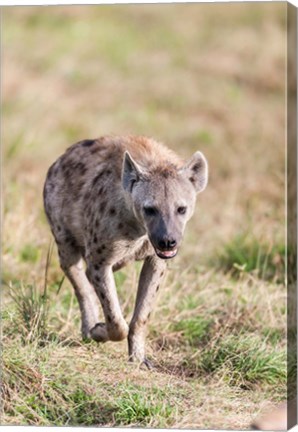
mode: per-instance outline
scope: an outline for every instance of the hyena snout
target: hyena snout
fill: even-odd
[[[158,242],[158,248],[163,251],[164,250],[170,250],[175,249],[177,245],[177,241],[173,238],[169,237],[163,237],[165,238],[161,238]]]
[[[171,235],[161,235],[157,236],[152,236],[150,239],[153,246],[157,255],[161,258],[166,259],[172,258],[177,254],[180,241],[178,237]]]

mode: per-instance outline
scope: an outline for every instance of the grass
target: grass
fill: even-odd
[[[249,234],[243,234],[241,233],[224,245],[223,250],[216,258],[218,262],[218,266],[225,271],[230,272],[232,276],[239,277],[244,272],[254,272],[262,279],[276,279],[282,283],[285,276],[285,244],[275,245],[263,243]]]
[[[207,320],[198,316],[197,317],[188,319],[181,320],[174,325],[173,328],[176,331],[181,332],[184,340],[188,342],[192,345],[196,345],[200,343],[205,341],[203,340],[207,337],[209,328],[212,323],[212,320]]]
[[[284,189],[285,81],[285,4],[279,3],[223,4],[21,7],[3,9],[2,139],[3,143],[3,258],[1,319],[2,325],[2,425],[8,425],[140,427],[202,429],[246,429],[263,406],[273,406],[286,398],[286,329],[287,313],[285,279]],[[127,362],[127,342],[101,344],[81,342],[79,308],[71,286],[61,272],[55,246],[51,249],[51,235],[42,206],[42,188],[48,166],[74,141],[109,134],[142,134],[155,137],[186,158],[199,149],[206,155],[210,168],[210,180],[206,191],[199,196],[195,213],[186,230],[183,244],[176,259],[169,262],[169,269],[150,320],[147,341],[148,356],[156,368],[147,372]],[[121,270],[115,276],[120,301],[126,320],[131,318],[140,268],[139,262]],[[296,377],[295,356],[291,354],[288,379]]]
[[[15,306],[16,311],[15,324],[16,327],[21,336],[23,343],[30,343],[37,340],[42,341],[48,334],[47,324],[48,306],[48,299],[45,287],[41,294],[40,291],[35,285],[29,285],[25,286],[21,283],[16,285],[9,285],[9,294]]]
[[[122,395],[116,399],[115,404],[117,409],[115,413],[115,425],[120,426],[124,425],[137,426],[149,426],[157,421],[160,426],[161,427],[170,425],[166,421],[173,415],[173,411],[177,408],[174,404],[165,403],[165,399],[167,398],[167,393],[159,388],[152,388],[149,392],[145,389],[140,387],[125,385]]]
[[[269,350],[265,345],[260,338],[252,336],[244,336],[239,335],[231,335],[223,340],[217,342],[215,346],[209,348],[199,360],[199,365],[204,371],[211,372],[223,370],[222,374],[227,378],[230,384],[240,384],[247,387],[248,385],[263,382],[274,385],[282,383],[286,377],[286,353],[280,352],[277,354],[273,349]]]

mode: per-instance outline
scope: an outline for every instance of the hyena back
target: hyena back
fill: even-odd
[[[44,204],[49,223],[57,245],[61,267],[73,286],[78,300],[82,318],[82,338],[91,338],[99,342],[118,341],[128,337],[129,359],[143,362],[148,365],[145,355],[145,340],[146,324],[154,303],[156,294],[165,271],[166,260],[174,257],[180,245],[185,225],[193,213],[197,193],[206,188],[208,173],[207,163],[202,153],[196,152],[188,162],[184,163],[174,153],[164,146],[149,138],[128,136],[130,137],[103,137],[98,139],[81,141],[70,147],[49,169],[44,188]],[[133,260],[144,260],[139,280],[134,312],[129,327],[123,316],[118,299],[113,276],[113,272]],[[103,309],[105,323],[99,322],[99,300]]]

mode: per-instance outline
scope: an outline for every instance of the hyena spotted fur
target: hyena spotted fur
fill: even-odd
[[[166,260],[175,256],[181,243],[184,228],[194,211],[196,195],[206,187],[208,175],[207,161],[201,152],[197,152],[185,163],[174,153],[163,145],[150,138],[129,136],[125,137],[108,136],[92,140],[84,140],[73,145],[49,168],[44,188],[44,205],[48,220],[57,245],[61,267],[74,288],[81,312],[83,339],[91,338],[98,342],[119,341],[128,338],[129,359],[149,364],[145,356],[145,341],[146,325],[155,300],[156,295],[165,272]],[[129,326],[123,317],[116,290],[113,273],[132,260],[144,260],[138,284],[134,313]],[[104,313],[105,323],[99,322],[99,299]]]

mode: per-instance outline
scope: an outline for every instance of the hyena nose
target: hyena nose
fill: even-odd
[[[166,250],[173,249],[175,248],[177,244],[176,240],[172,239],[163,239],[158,242],[158,247],[162,250]]]

